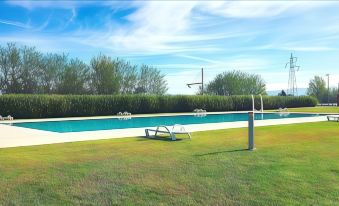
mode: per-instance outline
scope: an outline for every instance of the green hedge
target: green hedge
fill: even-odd
[[[187,96],[181,95],[169,96],[123,95],[106,96],[104,95],[24,95],[0,95],[0,116],[11,115],[17,118],[41,118],[58,117],[89,116],[112,115],[119,112],[128,111],[133,114],[152,113],[179,112],[190,112],[197,108],[202,108],[208,111],[239,111],[250,110],[252,103],[251,96]],[[275,109],[281,107],[303,107],[314,106],[318,103],[316,99],[308,96],[293,97],[263,96],[264,109]],[[255,101],[256,109],[260,109],[260,98],[256,96]]]

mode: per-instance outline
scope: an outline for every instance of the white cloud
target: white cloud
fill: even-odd
[[[131,23],[127,26],[121,28],[116,32],[113,33],[106,43],[113,48],[123,48],[129,52],[146,53],[162,52],[175,53],[195,50],[191,42],[197,42],[207,40],[227,39],[237,36],[246,35],[247,31],[238,31],[227,33],[218,31],[217,33],[206,31],[201,31],[193,27],[195,21],[200,20],[195,18],[197,13],[202,12],[204,16],[213,15],[219,17],[218,21],[229,18],[257,18],[277,16],[287,12],[311,9],[318,6],[328,4],[328,2],[305,2],[301,1],[293,2],[274,1],[276,2],[262,1],[189,1],[185,2],[181,1],[142,1],[134,4],[137,10],[125,18]],[[217,50],[219,45],[211,45],[207,48],[211,50]]]
[[[64,45],[69,45],[73,44],[65,39],[58,39],[57,41],[50,38],[31,36],[16,36],[10,35],[12,36],[0,36],[0,44],[5,44],[8,42],[14,42],[19,44],[26,45],[38,48],[39,51],[46,52],[58,52],[56,53],[66,52],[65,49]]]
[[[18,6],[25,8],[30,10],[40,8],[54,8],[71,9],[75,7],[79,7],[95,3],[95,1],[80,1],[60,0],[53,0],[55,1],[47,0],[8,0],[7,3],[11,5]]]
[[[204,2],[200,2],[200,9],[205,12],[213,14],[219,16],[235,18],[252,18],[271,17],[280,15],[287,12],[293,12],[297,11],[299,12],[303,11],[317,7],[327,5],[333,3],[330,1],[311,1],[313,2],[307,1],[208,1]]]
[[[303,46],[305,47],[299,46],[291,46],[289,47],[282,47],[279,49],[290,51],[302,51],[313,52],[330,51],[337,50],[337,48],[324,46]]]
[[[178,53],[185,53],[197,51],[215,51],[226,50],[215,44],[208,44],[207,41],[220,40],[225,40],[237,37],[254,35],[246,29],[229,29],[213,31],[199,31],[195,23],[207,18],[212,15],[218,17],[217,21],[221,22],[227,19],[238,18],[253,18],[272,17],[281,15],[287,12],[311,9],[315,7],[328,4],[330,2],[309,2],[299,1],[295,2],[273,1],[195,1],[151,1],[119,2],[75,1],[24,1],[12,0],[7,2],[10,4],[23,7],[28,9],[43,8],[58,8],[71,9],[72,15],[65,25],[67,25],[73,21],[76,16],[76,8],[93,4],[98,4],[110,6],[112,8],[112,12],[122,6],[135,8],[134,12],[124,18],[130,23],[116,27],[109,26],[113,23],[108,19],[106,27],[101,30],[88,32],[81,30],[71,33],[69,37],[81,43],[95,47],[100,47],[114,51],[118,50],[123,53],[149,55],[155,54]],[[307,48],[300,45],[299,49],[307,50],[325,49],[325,47],[319,47]],[[207,42],[202,45],[201,42]]]
[[[31,28],[32,27],[28,24],[23,23],[15,21],[5,20],[1,20],[0,18],[0,24],[4,24],[13,26],[22,28],[27,29]]]

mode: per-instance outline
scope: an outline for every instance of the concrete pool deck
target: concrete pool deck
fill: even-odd
[[[26,128],[0,124],[0,148],[4,148],[24,146],[28,146],[49,144],[82,141],[118,138],[128,137],[145,136],[145,128],[139,128],[119,129],[82,132],[59,133]],[[191,132],[214,130],[247,127],[247,121],[240,121],[236,122],[213,123],[201,124],[184,125],[186,129]],[[326,116],[317,116],[315,117],[309,117],[291,118],[281,119],[259,120],[255,121],[255,126],[264,126],[275,125],[290,124],[312,122],[327,121]],[[43,121],[53,121],[76,120],[94,119],[113,118],[119,118],[116,116],[105,116],[103,117],[90,117],[68,118],[58,118],[23,120],[3,121],[0,123],[11,123]],[[132,115],[132,117],[166,116],[178,115],[179,114],[152,114],[148,115]],[[207,114],[222,114],[233,113],[235,112],[210,112]],[[180,115],[192,115],[192,113],[181,113]],[[242,114],[247,112],[238,112]],[[194,134],[191,139],[194,140]],[[151,126],[146,128],[152,128]]]

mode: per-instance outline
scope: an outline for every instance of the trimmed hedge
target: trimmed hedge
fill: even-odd
[[[39,118],[62,117],[87,116],[113,115],[119,112],[127,111],[133,114],[152,113],[190,112],[197,108],[201,108],[211,112],[214,111],[238,111],[251,110],[252,106],[251,96],[201,96],[177,95],[173,96],[169,95],[163,96],[135,95],[38,95],[10,94],[0,96],[0,113],[2,116],[11,115],[16,118]],[[293,97],[263,96],[264,109],[275,109],[280,107],[284,108],[316,106],[317,102],[315,98],[307,96]],[[260,98],[256,96],[255,101],[256,109],[260,109]]]

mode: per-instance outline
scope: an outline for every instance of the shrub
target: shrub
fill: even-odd
[[[180,112],[190,112],[197,108],[205,109],[208,111],[243,111],[252,109],[252,101],[251,96],[208,96],[170,95],[163,96],[143,95],[38,95],[11,94],[0,96],[0,115],[11,115],[17,118],[45,118],[58,117],[89,116],[113,115],[119,112],[128,111],[134,114],[151,113]],[[307,96],[294,97],[268,96],[263,96],[264,109],[273,109],[281,107],[303,107],[314,106],[318,103],[315,98]],[[256,95],[255,100],[256,109],[260,109],[260,98]]]

